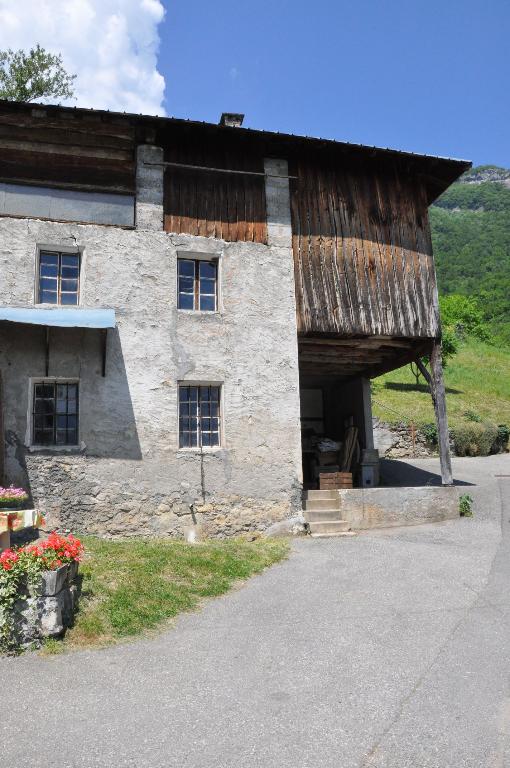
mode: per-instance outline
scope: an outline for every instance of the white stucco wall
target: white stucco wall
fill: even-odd
[[[285,220],[268,246],[254,243],[236,243],[165,233],[154,228],[155,217],[145,208],[146,229],[133,230],[12,218],[0,218],[0,305],[33,306],[37,246],[77,246],[82,252],[81,306],[115,308],[118,328],[109,332],[106,377],[101,377],[101,339],[98,330],[51,329],[49,376],[80,379],[80,448],[67,453],[30,451],[27,424],[31,378],[45,376],[45,329],[0,322],[0,367],[4,382],[7,481],[30,485],[35,502],[47,513],[50,525],[106,533],[177,533],[194,518],[213,534],[223,535],[250,528],[259,528],[291,514],[300,503],[301,465],[297,344],[291,237],[285,238]],[[223,391],[223,443],[219,449],[199,453],[178,448],[178,385],[179,381],[221,382]],[[212,253],[220,257],[220,310],[219,314],[177,311],[177,256],[183,252]]]

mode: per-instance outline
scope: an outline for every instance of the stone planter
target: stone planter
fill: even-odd
[[[72,563],[71,567],[66,564],[54,571],[46,571],[41,574],[41,582],[36,590],[25,587],[14,607],[15,617],[15,632],[17,641],[22,646],[40,643],[45,638],[62,636],[66,630],[72,623],[78,600],[78,590],[74,583],[78,570],[78,563]]]
[[[41,576],[41,589],[39,593],[41,597],[47,597],[54,596],[60,592],[67,583],[68,577],[69,566],[65,564],[55,570],[43,572]]]

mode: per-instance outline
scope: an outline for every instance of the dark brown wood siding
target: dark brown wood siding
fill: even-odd
[[[0,181],[110,192],[135,193],[135,130],[128,121],[118,117],[101,116],[92,113],[56,111],[34,106],[30,111],[10,111],[9,106],[0,105]]]
[[[165,173],[164,229],[168,232],[182,233],[223,239],[229,241],[243,241],[267,243],[266,205],[264,178],[259,176],[201,171],[167,166]],[[254,171],[262,174],[264,170],[262,154],[248,153],[233,143],[230,136],[228,142],[205,142],[202,147],[195,141],[182,141],[177,145],[165,149],[165,161],[211,168]]]
[[[390,337],[436,337],[439,332],[436,284],[428,221],[426,192],[419,180],[406,177],[394,166],[379,171],[318,165],[306,160],[297,160],[291,170],[299,178],[291,183],[291,191],[298,330],[301,334],[326,334],[350,336],[371,335]]]

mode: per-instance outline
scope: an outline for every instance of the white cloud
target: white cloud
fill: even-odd
[[[53,53],[61,53],[67,71],[78,74],[75,83],[77,100],[70,103],[80,106],[150,114],[165,114],[162,105],[165,84],[164,79],[157,69],[157,55],[159,44],[158,26],[165,13],[161,0],[0,0],[0,49],[30,48],[38,43]]]

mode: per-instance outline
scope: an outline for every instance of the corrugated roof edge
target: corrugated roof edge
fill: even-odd
[[[170,116],[149,115],[79,107],[69,107],[60,105],[17,102],[6,100],[0,100],[0,106],[18,107],[32,109],[48,109],[52,111],[60,111],[102,115],[146,122],[167,122],[177,124],[187,124],[217,129],[219,131],[233,131],[237,134],[244,133],[258,134],[262,136],[272,136],[280,138],[335,146],[342,146],[355,149],[393,154],[403,157],[418,159],[439,161],[453,163],[464,167],[462,172],[472,167],[472,162],[464,159],[414,152],[392,148],[369,145],[318,137],[243,127],[233,127],[208,122]]]

